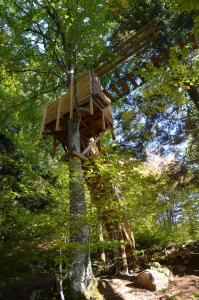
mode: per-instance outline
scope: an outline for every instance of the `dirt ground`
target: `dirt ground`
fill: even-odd
[[[162,292],[153,292],[135,287],[133,280],[129,280],[121,278],[106,278],[98,280],[98,287],[100,292],[103,296],[105,300],[170,300],[199,300],[199,276],[191,275],[187,275],[181,277],[175,276],[169,287],[166,291]]]

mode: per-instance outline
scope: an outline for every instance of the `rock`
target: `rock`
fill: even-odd
[[[154,268],[158,268],[156,269],[161,268],[161,266],[159,262],[153,262],[153,264]]]
[[[138,275],[136,279],[136,285],[143,288],[147,289],[151,291],[161,291],[166,289],[167,287],[168,289],[169,281],[169,276],[165,275],[164,273],[159,271],[155,269],[148,269],[138,274]]]
[[[165,294],[164,296],[160,297],[160,300],[168,300],[172,298],[172,295],[170,294]]]
[[[120,286],[122,283],[123,282],[119,279],[112,279],[111,282],[111,284],[118,286]]]
[[[163,273],[167,278],[168,276],[170,282],[171,281],[173,280],[173,275],[171,271],[167,268],[163,266],[159,265],[161,264],[157,262],[153,262],[151,265],[151,266],[150,270],[151,269],[155,270],[154,269],[161,273]]]

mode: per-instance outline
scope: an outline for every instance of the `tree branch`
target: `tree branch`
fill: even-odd
[[[54,87],[53,88],[48,90],[42,91],[32,96],[28,99],[24,101],[11,106],[7,108],[2,110],[2,112],[13,109],[14,108],[18,107],[25,104],[26,103],[33,100],[39,96],[55,91],[60,87],[62,86],[60,85],[58,85]]]

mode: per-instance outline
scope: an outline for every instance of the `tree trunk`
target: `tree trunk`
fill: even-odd
[[[128,263],[127,259],[126,250],[124,243],[123,231],[121,225],[118,226],[119,231],[119,235],[120,235],[119,239],[121,243],[120,249],[122,261],[122,267],[123,267],[122,271],[126,274],[130,273],[129,272],[128,267]]]
[[[89,250],[85,249],[88,245],[89,237],[89,229],[86,220],[86,201],[84,187],[84,180],[82,168],[81,161],[72,155],[72,151],[80,152],[80,136],[79,127],[80,119],[77,106],[72,119],[69,120],[68,129],[68,142],[69,160],[68,164],[69,168],[69,180],[70,202],[71,227],[70,230],[70,242],[77,243],[76,248],[72,253],[71,258],[71,267],[70,278],[72,289],[76,292],[83,292],[88,289],[92,284],[92,270],[91,265],[90,254]],[[74,90],[74,97],[76,97],[76,87]],[[82,246],[86,246],[83,250]]]
[[[102,264],[103,262],[104,269],[105,271],[106,265],[106,256],[103,245],[102,248],[100,249],[100,253]],[[99,241],[103,244],[104,240],[103,231],[103,227],[101,221],[99,224]]]
[[[134,237],[129,225],[128,220],[124,220],[121,224],[121,222],[110,217],[113,211],[118,208],[122,201],[118,192],[117,188],[111,184],[111,178],[109,178],[109,175],[102,177],[97,167],[94,162],[92,166],[95,172],[92,172],[92,176],[89,175],[89,170],[87,173],[87,164],[84,168],[85,176],[88,188],[90,192],[91,200],[94,203],[98,210],[99,221],[106,229],[108,233],[110,240],[120,241],[121,245],[119,248],[114,250],[114,254],[116,266],[116,268],[119,267],[119,254],[121,254],[121,270],[126,273],[128,273],[127,253],[126,252],[130,253],[135,248]],[[111,199],[111,205],[104,206],[104,196],[108,194]],[[104,264],[104,256],[103,254],[102,261]]]

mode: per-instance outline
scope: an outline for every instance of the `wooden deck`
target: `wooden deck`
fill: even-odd
[[[113,135],[113,121],[112,116],[111,101],[107,94],[103,93],[99,80],[92,71],[87,71],[78,78],[76,83],[77,97],[79,107],[81,116],[80,129],[80,133],[81,151],[85,156],[89,156],[90,146],[91,140],[99,143],[99,137],[106,131],[110,129]],[[67,135],[68,127],[67,125],[70,117],[71,107],[71,86],[69,86],[68,92],[53,102],[47,105],[44,111],[41,131],[41,135],[49,134],[54,136],[54,145],[58,145],[60,143],[67,147]]]

